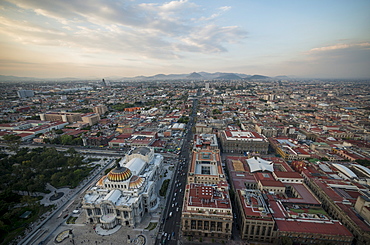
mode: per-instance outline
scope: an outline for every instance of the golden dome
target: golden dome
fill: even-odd
[[[117,182],[124,181],[130,178],[132,174],[130,170],[131,169],[129,169],[125,167],[117,167],[113,169],[108,173],[108,179],[111,181]]]
[[[135,175],[135,176],[132,177],[129,184],[129,188],[140,188],[143,184],[145,180],[145,178],[141,177],[139,177]]]
[[[100,178],[100,179],[97,183],[96,185],[101,187],[105,185],[103,183],[104,179],[108,176],[105,175],[104,176]]]

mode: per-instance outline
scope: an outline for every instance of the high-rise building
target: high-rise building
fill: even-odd
[[[105,80],[106,79],[102,79],[102,86],[105,87],[109,87],[110,86],[110,82]]]
[[[82,115],[81,118],[83,122],[87,123],[91,126],[97,123],[100,119],[100,118],[99,114],[95,113],[87,113],[89,114]]]
[[[93,108],[93,112],[98,114],[100,115],[104,115],[108,110],[107,106],[103,105],[99,105],[94,107]]]
[[[19,98],[24,98],[33,97],[34,95],[34,91],[32,90],[18,90],[17,93]]]

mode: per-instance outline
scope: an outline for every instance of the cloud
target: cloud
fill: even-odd
[[[188,36],[184,37],[182,44],[185,43],[189,51],[192,50],[199,52],[209,53],[226,52],[226,48],[221,43],[230,42],[236,42],[240,37],[245,36],[245,32],[240,30],[236,27],[228,26],[230,27],[221,27],[214,25],[208,25],[201,28],[196,32],[193,33]],[[186,47],[183,48],[186,49]]]
[[[352,43],[340,43],[322,47],[314,48],[305,53],[300,60],[296,60],[293,65],[296,71],[300,69],[301,74],[305,73],[305,75],[313,77],[350,78],[370,78],[370,59],[369,61],[370,53],[370,43],[365,41],[366,42]]]
[[[337,44],[330,46],[315,48],[311,49],[308,53],[320,52],[327,51],[343,49],[346,49],[355,47],[359,47],[370,48],[370,44],[369,42],[365,42],[363,43],[359,43],[349,44],[343,43]]]
[[[206,53],[227,52],[227,44],[238,42],[246,37],[246,32],[236,26],[217,26],[213,21],[231,7],[224,6],[214,12],[209,19],[203,17],[204,13],[201,7],[190,1],[185,0],[171,1],[160,4],[148,3],[139,4],[134,1],[91,0],[87,3],[82,1],[68,0],[38,0],[34,1],[22,0],[6,0],[11,6],[4,5],[3,16],[0,22],[0,33],[24,44],[43,45],[54,47],[67,47],[84,52],[106,52],[117,54],[162,59],[176,59],[189,52]],[[15,18],[15,14],[10,11],[16,7],[20,11],[24,12],[23,19]]]

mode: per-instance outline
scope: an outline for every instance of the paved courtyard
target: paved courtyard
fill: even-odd
[[[146,215],[143,222],[139,226],[134,228],[132,227],[119,226],[114,229],[110,230],[105,230],[92,224],[85,224],[86,218],[85,212],[82,212],[77,219],[74,224],[64,224],[58,227],[58,228],[53,234],[47,244],[50,245],[58,244],[62,245],[71,244],[102,244],[113,245],[132,244],[138,244],[136,245],[145,244],[154,244],[154,240],[157,230],[158,225],[155,229],[150,231],[145,229],[149,224],[151,222],[158,222],[160,216],[153,217]],[[72,235],[64,240],[60,243],[55,242],[56,235],[66,230],[72,230]]]

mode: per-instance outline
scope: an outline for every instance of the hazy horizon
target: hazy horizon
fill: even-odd
[[[202,1],[188,0],[169,1],[153,0],[95,0],[82,3],[70,0],[57,0],[53,1],[41,0],[28,1],[24,0],[5,0],[0,3],[0,50],[0,74],[8,76],[47,78],[121,77],[152,76],[158,74],[184,74],[203,71],[211,73],[218,72],[273,76],[285,75],[306,78],[351,78],[355,79],[370,78],[370,13],[370,2],[365,0],[351,1],[339,0],[315,1],[272,1],[206,0]]]

